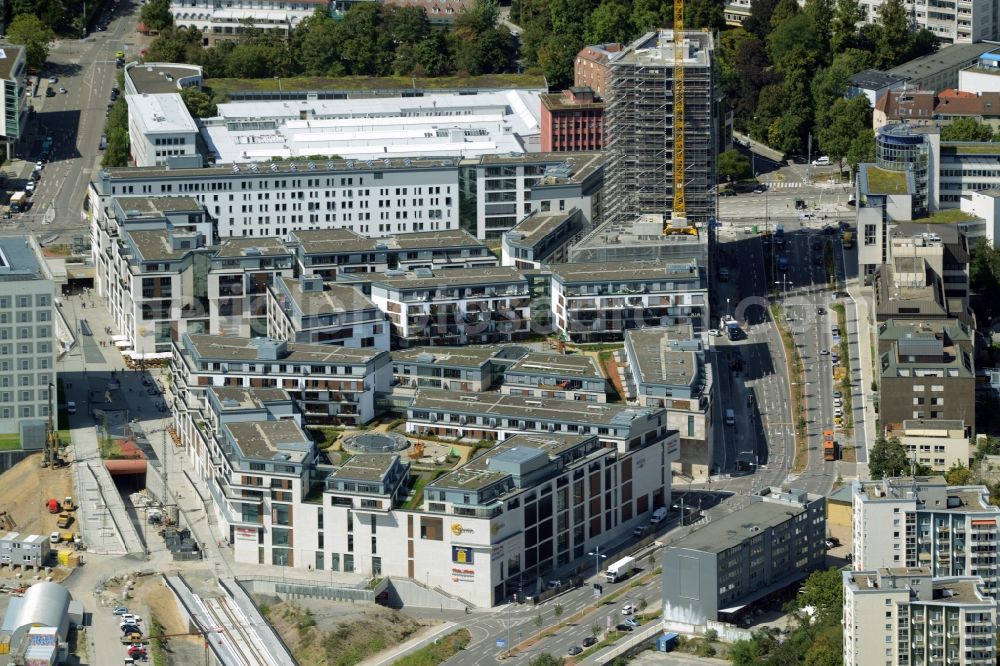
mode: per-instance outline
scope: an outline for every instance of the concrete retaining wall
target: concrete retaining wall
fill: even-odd
[[[276,595],[285,599],[308,598],[315,598],[346,602],[374,603],[375,597],[374,591],[366,588],[358,588],[310,583],[284,579],[279,577],[257,576],[238,577],[238,584],[249,594],[261,594]]]
[[[399,608],[406,607],[455,610],[462,610],[473,605],[458,598],[453,597],[437,589],[429,589],[409,579],[393,579],[387,579],[387,585],[385,590],[388,594],[387,605],[393,608]]]
[[[0,451],[0,473],[4,472],[11,468],[15,465],[20,462],[33,453],[38,453],[38,451],[8,450],[10,451]]]

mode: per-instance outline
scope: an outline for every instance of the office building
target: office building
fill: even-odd
[[[604,98],[608,91],[607,86],[607,71],[609,61],[612,55],[623,50],[624,46],[619,43],[607,43],[603,44],[585,46],[576,56],[574,60],[574,87],[590,87],[598,98]]]
[[[166,167],[170,158],[182,156],[194,157],[200,162],[197,150],[198,128],[178,93],[131,95],[127,94],[129,133],[132,165],[139,167]]]
[[[878,389],[880,422],[887,427],[899,428],[905,421],[922,419],[975,422],[975,375],[972,330],[958,320],[928,321],[892,319],[880,324],[878,331],[879,373]]]
[[[959,75],[960,71],[977,63],[982,55],[997,50],[997,43],[983,43],[980,38],[944,46],[932,53],[916,58],[887,71],[886,74],[903,79],[908,89],[930,90],[936,92],[950,88],[959,88]],[[982,10],[984,3],[975,2],[976,9],[964,7],[957,12],[963,16],[963,21],[970,20],[973,14]],[[998,35],[992,18],[988,21],[979,21],[977,29],[993,30],[993,35],[984,39],[995,39]],[[861,4],[869,9],[880,0],[870,0]],[[955,9],[941,8],[947,14],[955,15]],[[941,32],[934,33],[940,38]],[[918,25],[923,25],[918,18]]]
[[[521,272],[509,267],[485,268],[453,269],[434,271],[422,268],[409,273],[395,271],[382,275],[367,275],[358,278],[368,283],[364,288],[370,288],[371,300],[388,316],[395,349],[424,345],[452,345],[509,341],[526,339],[531,333],[531,292],[529,279]]]
[[[222,41],[238,41],[245,33],[249,24],[256,30],[275,35],[286,40],[298,24],[319,10],[330,10],[330,0],[296,0],[290,3],[277,0],[235,0],[223,4],[208,0],[170,0],[170,12],[175,26],[198,30],[203,33],[202,46],[213,46]]]
[[[843,572],[844,606],[844,665],[849,666],[866,666],[875,662],[895,666],[918,664],[936,665],[991,666],[996,662],[995,632],[997,611],[995,598],[985,593],[982,579],[974,577],[933,577],[929,566],[886,567],[875,570]]]
[[[892,76],[878,70],[866,69],[854,75],[850,81],[847,93],[848,99],[863,95],[867,98],[871,107],[876,108],[887,94],[902,87],[904,83],[903,78]]]
[[[681,442],[681,455],[674,468],[686,476],[704,479],[710,475],[714,466],[714,453],[712,421],[714,371],[700,336],[695,335],[690,324],[674,326],[641,328],[625,331],[625,356],[627,366],[623,382],[628,400],[642,407],[666,408],[669,427],[679,431]]]
[[[137,61],[126,64],[124,68],[124,87],[123,92],[127,95],[160,94],[177,93],[187,87],[201,87],[203,80],[203,70],[201,66],[181,63],[158,63]]]
[[[569,249],[573,240],[580,235],[586,227],[582,212],[577,207],[564,212],[550,213],[539,213],[533,212],[523,219],[511,230],[503,234],[501,246],[502,265],[524,270],[539,270],[549,263],[563,263],[568,261]]]
[[[995,598],[997,591],[996,551],[997,547],[997,520],[1000,515],[1000,508],[989,504],[989,492],[985,486],[948,486],[943,476],[907,477],[874,481],[854,481],[852,485],[853,503],[853,568],[857,571],[867,571],[885,567],[929,567],[934,577],[982,577],[985,594]]]
[[[277,276],[273,285],[267,286],[267,337],[304,343],[336,345],[357,348],[374,348],[388,351],[390,347],[389,327],[384,314],[371,300],[352,287],[333,283],[325,283],[321,277],[314,275],[303,275],[297,279]]]
[[[609,58],[607,106],[605,114],[605,145],[608,156],[605,194],[604,221],[627,226],[644,214],[663,214],[674,209],[674,118],[672,110],[674,87],[675,36],[673,30],[661,30],[643,36]],[[686,32],[681,36],[685,82],[685,113],[686,203],[688,224],[704,225],[715,212],[715,197],[711,190],[715,184],[716,121],[713,70],[714,45],[711,32]]]
[[[414,231],[442,231],[458,229],[458,165],[455,159],[386,159],[368,163],[353,160],[291,161],[221,167],[189,168],[102,168],[90,183],[88,204],[92,216],[107,216],[111,199],[116,196],[183,196],[195,198],[215,221],[218,237],[277,237],[301,230],[347,228],[366,236],[386,236]]]
[[[381,454],[355,453],[332,465],[310,442],[284,390],[213,387],[196,409],[199,428],[183,430],[182,441],[192,458],[204,458],[209,463],[194,466],[208,483],[223,538],[232,546],[235,561],[292,567],[303,570],[355,573],[366,578],[388,576],[418,580],[427,587],[444,589],[472,606],[489,608],[513,597],[538,594],[548,580],[590,560],[586,553],[619,541],[670,501],[670,475],[663,470],[668,448],[676,448],[676,434],[660,428],[625,452],[603,446],[596,435],[564,434],[517,435],[421,486],[419,473],[411,470],[405,450]],[[248,492],[246,487],[264,489],[264,495]]]
[[[670,264],[654,261],[624,261],[620,262],[575,263],[551,265],[551,305],[555,329],[576,342],[588,342],[621,340],[625,330],[647,326],[690,324],[698,333],[705,327],[707,314],[707,283],[703,271],[693,262]]]
[[[385,273],[391,270],[411,271],[418,268],[435,269],[488,267],[497,265],[497,260],[485,245],[463,230],[451,230],[432,232],[413,232],[378,238],[363,236],[349,229],[335,229],[291,232],[288,237],[289,244],[297,248],[298,272],[316,274],[327,280],[335,280],[338,274],[369,273]]]
[[[540,149],[540,96],[545,90],[509,89],[457,93],[429,91],[419,96],[408,95],[325,99],[315,95],[300,99],[236,101],[218,105],[218,116],[200,120],[201,135],[212,161],[228,164],[268,161],[275,158],[306,161],[314,155],[335,155],[348,160],[370,160],[380,164],[384,159],[403,160],[415,155],[424,158],[475,158],[482,155],[536,152]]]
[[[737,622],[753,613],[758,601],[770,594],[798,584],[812,572],[825,567],[825,535],[824,497],[795,489],[765,488],[747,497],[748,503],[717,507],[708,522],[673,533],[666,540],[666,549],[662,556],[664,628],[693,632],[706,626],[709,621]]]
[[[6,44],[1,44],[0,49],[0,80],[3,86],[3,112],[0,128],[0,135],[3,139],[6,147],[6,160],[12,159],[14,144],[20,140],[24,131],[30,107],[30,91],[26,84],[27,76],[25,47]]]
[[[975,94],[992,93],[1000,93],[1000,53],[992,52],[982,53],[976,62],[965,67],[959,73],[959,90]]]
[[[284,389],[295,399],[297,407],[308,423],[361,425],[375,418],[375,393],[388,393],[391,381],[391,364],[388,352],[375,349],[356,349],[338,346],[295,343],[261,337],[254,338],[184,334],[172,344],[171,372],[174,397],[173,407],[177,424],[192,427],[191,414],[203,401],[206,390],[213,386]]]
[[[21,449],[41,449],[46,443],[46,426],[50,417],[50,409],[55,409],[56,396],[50,392],[56,387],[56,377],[55,288],[39,248],[32,238],[21,236],[0,237],[0,433],[20,435]]]
[[[207,279],[207,294],[210,306],[209,334],[248,337],[262,337],[267,335],[268,325],[267,311],[268,305],[268,289],[279,275],[290,279],[294,272],[294,252],[277,238],[231,238],[223,241],[210,258]]]
[[[580,152],[576,153],[544,153],[501,155],[486,155],[474,161],[470,160],[462,164],[474,172],[474,180],[470,178],[468,196],[475,198],[477,232],[478,239],[500,239],[503,233],[510,230],[524,218],[534,212],[549,214],[567,212],[575,208],[581,211],[585,228],[592,228],[603,216],[603,195],[605,154],[600,152]],[[471,191],[472,181],[476,187]]]
[[[547,93],[540,95],[541,109],[540,115],[541,133],[540,147],[542,152],[563,151],[594,151],[603,149],[603,136],[605,103],[589,88],[572,87],[560,93]]]
[[[887,436],[897,437],[911,460],[936,472],[944,473],[956,464],[970,468],[973,454],[973,449],[970,442],[972,428],[962,420],[952,421],[941,419],[914,419],[903,421],[901,428],[887,429]]]

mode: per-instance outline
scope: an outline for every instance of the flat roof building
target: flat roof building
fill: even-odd
[[[968,40],[975,43],[955,43],[945,46],[930,54],[916,58],[887,71],[887,75],[900,78],[906,81],[907,87],[937,92],[949,88],[959,88],[959,71],[977,63],[982,55],[997,50],[997,45],[993,43],[982,43],[980,39],[995,39],[998,35]],[[994,30],[992,18],[987,22],[977,22],[970,16],[966,20],[972,21],[980,29]],[[881,0],[866,0],[863,5],[872,9],[881,4]]]
[[[154,94],[125,95],[128,106],[128,117],[132,164],[142,167],[165,166],[170,158],[186,156],[193,158],[195,166],[200,166],[201,160],[197,153],[198,128],[178,93]]]
[[[268,337],[306,343],[327,344],[359,348],[374,348],[388,351],[390,347],[389,327],[384,314],[371,300],[352,287],[334,283],[325,283],[321,277],[313,275],[303,275],[297,279],[278,276],[267,289]]]
[[[782,488],[766,488],[753,494],[742,505],[717,507],[707,523],[677,532],[666,539],[666,549],[662,556],[662,570],[665,628],[692,631],[712,621],[735,622],[753,612],[755,603],[768,595],[798,583],[812,572],[825,566],[825,533],[824,498],[801,490]]]
[[[5,141],[7,160],[11,159],[14,144],[21,139],[29,113],[30,103],[30,90],[27,86],[27,74],[25,47],[8,44],[0,44],[0,81],[3,87],[3,112],[0,116],[0,136]]]
[[[503,234],[502,243],[502,264],[526,270],[543,268],[547,263],[563,263],[567,261],[570,244],[587,227],[582,211],[574,207],[567,211],[554,213],[541,213],[533,212],[523,219],[511,230]]]

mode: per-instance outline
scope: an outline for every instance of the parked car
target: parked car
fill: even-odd
[[[623,621],[626,624],[634,628],[639,626],[642,624],[638,620],[633,617],[630,617]]]
[[[636,611],[636,607],[632,604],[629,603],[622,607],[621,612],[622,615],[632,615]]]
[[[826,539],[826,544],[828,548],[832,548],[840,546],[840,542],[838,538],[834,537],[830,537]]]
[[[830,158],[827,156],[822,156],[812,161],[812,166],[828,166],[830,163]]]
[[[807,206],[805,201],[802,199],[796,199],[795,202],[795,208],[798,210],[806,210]]]
[[[122,623],[138,624],[143,620],[140,616],[129,613],[125,613],[121,619]]]
[[[112,610],[114,615],[125,615],[129,613],[128,607],[123,606],[119,606]]]
[[[60,87],[59,91],[61,94],[65,94],[68,92],[66,88],[64,87]]]
[[[75,401],[67,401],[67,412],[70,414],[77,414],[77,407]],[[127,608],[126,611],[127,613]]]
[[[589,647],[596,644],[599,641],[593,636],[588,636],[583,639],[582,644],[585,647]]]
[[[579,646],[572,646],[568,649],[568,653],[570,656],[574,656],[579,654],[582,653],[583,649]]]
[[[54,76],[50,76],[48,80],[49,84],[54,84],[58,82],[58,77]]]
[[[758,184],[753,190],[754,193],[763,193],[767,191],[767,185],[765,184]]]
[[[634,628],[626,624],[622,623],[617,625],[616,628],[617,631],[626,632],[632,632]]]
[[[824,348],[820,350],[820,355],[828,355],[829,353],[830,352],[826,349]]]

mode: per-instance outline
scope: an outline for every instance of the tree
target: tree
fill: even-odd
[[[217,115],[217,107],[210,96],[194,87],[186,87],[181,90],[181,96],[188,110],[192,116],[199,118],[211,117]]]
[[[842,52],[843,50],[856,44],[858,36],[858,25],[865,19],[865,13],[858,0],[836,0],[831,23],[831,48],[836,53]]]
[[[869,453],[869,471],[872,479],[881,479],[901,476],[910,470],[910,462],[907,452],[900,442],[898,438],[894,437],[889,438],[879,437]]]
[[[910,23],[905,6],[901,0],[885,0],[878,8],[877,15],[878,39],[876,45],[876,54],[877,64],[884,69],[889,69],[899,64],[902,60],[901,56],[907,52],[911,44]]]
[[[539,610],[532,622],[535,624],[536,629],[540,629],[543,624],[543,620],[541,612]]]
[[[55,39],[55,33],[41,22],[37,16],[29,14],[16,15],[7,28],[7,40],[12,43],[24,46],[27,67],[30,72],[37,73],[42,69],[49,52],[49,44]]]
[[[972,477],[972,473],[970,469],[956,460],[944,475],[948,485],[959,486],[967,485],[970,481]]]
[[[613,0],[604,0],[589,16],[586,21],[585,40],[587,44],[597,44],[609,42],[627,42],[631,36],[632,26],[631,28],[632,17],[627,4]]]
[[[202,33],[196,29],[178,28],[174,26],[168,26],[150,44],[146,60],[164,62],[199,62],[205,58],[206,52],[201,46]],[[220,48],[225,49],[234,48],[236,44],[230,42],[228,47],[220,45],[209,50],[210,52]],[[201,57],[197,60],[188,59],[197,54]]]
[[[388,22],[389,28],[394,40],[398,44],[417,44],[428,36],[432,29],[425,10],[420,6],[404,7],[389,6],[385,16]]]
[[[834,10],[834,5],[833,0],[806,0],[803,11],[811,20],[820,45],[826,51],[830,43]]]
[[[770,20],[771,31],[773,32],[781,23],[795,15],[800,13],[800,7],[797,0],[780,0],[775,7]]]
[[[843,645],[842,628],[838,626],[828,626],[819,631],[804,655],[803,666],[841,666],[843,662]]]
[[[832,159],[841,163],[851,155],[854,142],[861,136],[870,131],[872,114],[866,97],[859,96],[848,100],[842,97],[837,98],[827,112],[823,114],[824,122],[819,122],[820,111],[817,112],[817,137],[821,150]]]
[[[339,44],[340,59],[343,63],[347,73],[355,75],[384,76],[390,73],[394,50],[393,38],[385,23],[383,12],[389,8],[378,3],[365,3],[353,4],[336,27],[336,33]]]
[[[802,66],[804,58],[811,62],[816,62],[816,36],[814,27],[810,19],[802,13],[795,13],[777,25],[768,38],[768,51],[774,64],[779,70],[786,69],[790,65]]]
[[[549,37],[540,47],[538,55],[538,63],[550,87],[558,89],[569,85],[573,79],[573,65],[575,56],[578,51],[578,44],[571,37],[556,34]]]
[[[497,26],[498,10],[495,0],[477,0],[473,5],[461,11],[455,22],[455,26],[451,34],[453,46],[455,67],[460,71],[473,75],[495,73],[507,70],[514,56],[514,41],[507,26]]]
[[[990,436],[988,436],[980,440],[974,455],[973,462],[973,466],[978,466],[984,457],[988,455],[1000,455],[1000,439]],[[981,240],[980,243],[985,242]]]
[[[158,32],[173,24],[173,19],[170,11],[170,4],[169,0],[148,0],[142,7],[140,13],[140,21],[148,28]]]
[[[751,4],[751,9],[750,14],[744,21],[742,25],[744,29],[762,39],[765,39],[771,31],[771,18],[779,0],[757,0]]]
[[[972,141],[981,142],[992,141],[994,137],[992,129],[988,126],[971,117],[963,117],[955,120],[941,130],[941,140],[946,141]]]
[[[547,653],[541,653],[529,660],[529,666],[562,666],[565,660],[553,656]]]
[[[556,620],[557,622],[564,611],[564,607],[560,604],[556,604],[553,609]]]
[[[294,30],[291,37],[292,49],[301,71],[306,74],[316,76],[343,76],[346,70],[340,59],[340,44],[337,23],[326,11],[319,10],[311,16],[299,23]]]
[[[685,11],[685,29],[707,29],[714,32],[723,30],[726,26],[724,11],[724,3],[718,0],[687,0]]]
[[[975,296],[974,302],[977,306],[977,314],[985,321],[991,320],[994,311],[1000,301],[1000,252],[982,238],[972,249],[970,265],[970,287]],[[977,410],[980,414],[984,410]]]
[[[748,178],[752,176],[751,165],[750,159],[735,149],[725,151],[718,156],[718,173],[728,181],[741,180]]]
[[[793,603],[800,610],[808,606],[815,609],[815,622],[822,624],[837,624],[841,621],[843,609],[843,584],[841,572],[838,568],[831,568],[826,570],[813,572],[806,580]]]
[[[592,635],[595,639],[599,635],[601,630],[600,625],[595,622],[591,626],[590,630]]]

